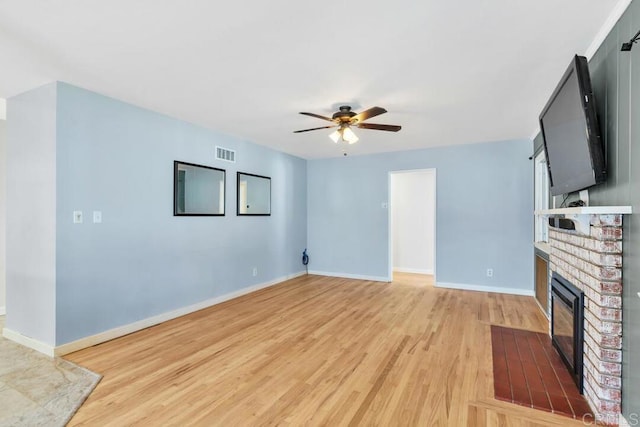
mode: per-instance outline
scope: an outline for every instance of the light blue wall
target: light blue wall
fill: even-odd
[[[447,283],[528,290],[533,290],[533,248],[531,241],[533,222],[533,185],[529,157],[532,153],[533,145],[530,139],[456,146],[362,156],[308,161],[308,246],[311,259],[310,270],[332,273],[384,278],[388,277],[388,210],[381,205],[389,200],[389,171],[436,168],[436,278],[439,283]],[[494,268],[494,278],[486,277],[486,268]]]
[[[310,247],[311,270],[385,278],[388,272],[388,211],[380,206],[388,200],[389,171],[432,168],[437,170],[436,269],[439,282],[532,290],[532,179],[527,158],[531,153],[532,141],[512,141],[334,159],[306,161],[62,83],[50,85],[54,95],[38,100],[28,108],[8,110],[24,134],[14,140],[33,152],[26,123],[31,123],[52,147],[39,167],[51,175],[46,193],[38,199],[54,203],[48,211],[35,208],[31,211],[56,224],[52,233],[42,235],[38,244],[54,248],[53,284],[34,300],[45,301],[55,314],[27,309],[32,322],[56,331],[35,337],[55,346],[301,271],[300,256],[303,247]],[[173,164],[174,159],[227,169],[226,217],[173,217]],[[272,177],[272,216],[268,217],[236,217],[235,212],[235,174],[238,170]],[[238,151],[236,164],[214,160],[216,144]],[[33,112],[45,108],[55,119],[49,127],[33,119]],[[18,318],[23,307],[9,303],[8,327]],[[84,211],[84,224],[72,224],[72,211]],[[91,223],[93,210],[102,211],[102,224]],[[16,168],[28,159],[15,155],[11,162]],[[494,279],[485,278],[486,267],[495,269]],[[256,278],[252,276],[253,266],[259,270]],[[21,296],[27,305],[30,293]]]
[[[56,265],[56,138],[56,84],[50,84],[8,99],[7,105],[7,139],[6,160],[7,168],[6,259],[7,263],[6,280],[7,314],[6,328],[49,345],[55,343]]]
[[[302,271],[300,256],[306,244],[306,161],[254,144],[236,139],[66,84],[58,83],[57,172],[57,310],[56,341],[58,345],[254,285]],[[213,166],[227,170],[226,217],[173,217],[173,164],[174,160]],[[236,217],[235,212],[236,170],[272,177],[272,215],[268,217]],[[216,144],[237,151],[237,164],[214,160]],[[83,210],[85,219],[83,224],[72,224],[73,210]],[[102,211],[102,224],[93,224],[91,218],[93,210]],[[257,277],[252,276],[252,267],[259,269]]]

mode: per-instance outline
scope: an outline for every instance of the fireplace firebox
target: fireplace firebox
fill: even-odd
[[[583,341],[584,319],[584,293],[560,275],[554,272],[551,281],[551,328],[552,342],[572,376],[581,394],[583,393]]]

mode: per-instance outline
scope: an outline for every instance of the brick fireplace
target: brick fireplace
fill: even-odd
[[[553,227],[549,228],[550,260],[550,276],[555,272],[565,278],[584,293],[584,353],[583,357],[584,381],[584,395],[591,406],[599,421],[617,425],[621,408],[622,312],[622,227],[623,214],[592,214],[583,216],[589,217],[588,224],[575,230],[569,230]]]

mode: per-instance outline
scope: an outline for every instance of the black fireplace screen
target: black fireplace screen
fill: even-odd
[[[583,393],[583,339],[584,317],[584,293],[561,276],[554,272],[552,276],[551,287],[552,294],[551,327],[552,343],[558,351],[574,380],[580,392]]]

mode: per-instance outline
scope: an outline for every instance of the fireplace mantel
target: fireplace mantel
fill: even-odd
[[[555,208],[551,209],[540,210],[533,212],[537,215],[590,215],[627,214],[632,214],[632,206],[583,206],[581,207]]]
[[[613,215],[632,214],[632,206],[583,206],[581,207],[556,208],[534,211],[535,215],[544,216],[552,216],[561,215],[573,221],[578,232],[589,235],[590,221],[592,215]]]

